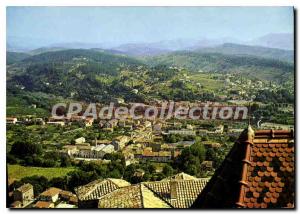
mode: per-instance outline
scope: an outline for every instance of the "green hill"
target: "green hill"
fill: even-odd
[[[38,107],[45,108],[41,101],[46,100],[47,105],[53,102],[53,96],[61,99],[108,103],[114,98],[119,97],[123,98],[128,102],[147,102],[154,98],[168,100],[190,100],[213,101],[218,100],[220,95],[232,94],[241,88],[244,83],[237,83],[238,87],[232,92],[225,90],[227,74],[231,74],[235,77],[249,79],[256,81],[261,80],[267,84],[271,81],[277,84],[285,85],[293,89],[294,67],[292,63],[271,59],[262,58],[245,55],[241,56],[226,54],[179,51],[154,57],[147,57],[142,60],[122,55],[108,53],[104,51],[81,49],[71,49],[44,53],[28,57],[9,66],[7,72],[7,91],[8,97],[16,97],[26,101],[27,105],[39,103]],[[45,99],[38,99],[42,93]],[[16,110],[12,108],[11,113]]]
[[[253,46],[243,45],[230,43],[226,43],[224,44],[219,46],[206,48],[199,49],[198,51],[204,53],[217,53],[233,55],[248,56],[260,57],[272,59],[277,60],[292,62],[294,61],[294,52],[289,50],[285,50],[273,48],[269,48],[257,46]]]
[[[294,67],[292,63],[285,62],[277,60],[271,59],[262,58],[250,56],[244,56],[228,55],[217,53],[211,53],[193,52],[181,51],[179,52],[175,52],[168,54],[152,57],[145,58],[145,62],[149,65],[153,66],[161,64],[163,65],[181,67],[189,70],[195,72],[204,72],[227,73],[234,73],[242,75],[255,77],[263,80],[284,81],[283,76],[288,76],[293,75]]]
[[[19,62],[25,59],[26,58],[30,57],[30,54],[19,52],[7,52],[6,55],[6,61],[7,65],[13,64],[14,63]]]
[[[7,87],[9,92],[15,92],[19,90],[34,92],[42,92],[48,94],[81,100],[111,100],[111,94],[115,94],[119,96],[123,94],[127,94],[131,89],[122,86],[119,80],[121,71],[138,71],[139,66],[144,66],[141,62],[135,59],[123,56],[104,53],[98,51],[78,49],[66,50],[53,52],[49,52],[29,57],[13,65],[7,72]]]

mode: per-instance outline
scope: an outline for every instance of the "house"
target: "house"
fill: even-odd
[[[59,198],[59,194],[62,190],[58,188],[52,187],[50,187],[50,188],[43,192],[39,195],[39,199],[40,201],[53,202],[53,203],[57,201]]]
[[[83,188],[84,191],[77,191],[78,198],[82,199],[79,208],[86,208],[85,205],[89,204],[91,208],[189,208],[197,198],[209,180],[206,178],[198,178],[182,173],[181,174],[159,181],[144,182],[133,185],[127,182],[121,182],[125,185],[114,185],[108,186],[110,179],[101,180],[97,180],[77,189]]]
[[[94,118],[92,117],[86,117],[85,120],[85,126],[88,127],[92,126],[94,121]]]
[[[95,142],[94,140],[96,147],[98,145],[105,144],[103,145],[107,145],[111,144],[111,141],[109,140],[104,139],[106,140],[99,140],[95,139]]]
[[[220,148],[221,146],[221,144],[219,143],[205,141],[204,143],[203,141],[203,145],[206,147],[204,148]]]
[[[64,145],[62,150],[64,150],[62,151],[66,153],[70,156],[72,156],[77,153],[78,153],[79,150],[78,150],[76,145]]]
[[[146,121],[143,122],[144,127],[147,128],[151,128],[152,127],[152,123],[151,122],[146,120]]]
[[[82,186],[75,188],[76,195],[78,196],[78,207],[81,208],[94,208],[98,206],[98,202],[100,198],[112,192],[117,189],[128,186],[132,185],[131,184],[124,180],[120,179],[114,179],[111,178],[107,179],[99,179]]]
[[[150,161],[159,162],[168,162],[172,160],[172,152],[170,151],[165,151],[153,152],[152,150],[144,149],[143,153],[142,153],[141,157],[138,157],[144,162],[148,160]]]
[[[60,191],[59,195],[60,199],[68,203],[73,205],[77,205],[78,201],[77,196],[71,192],[69,191],[61,190],[63,191]]]
[[[13,196],[14,201],[18,201],[21,202],[22,205],[20,206],[25,207],[28,205],[33,202],[34,198],[34,194],[33,187],[31,184],[27,183],[25,184],[24,184],[20,187],[15,190],[14,189]]]
[[[63,121],[50,121],[46,123],[49,125],[53,125],[64,126],[65,124],[65,122]]]
[[[61,209],[65,209],[76,208],[76,205],[64,203],[65,202],[62,202],[58,204],[55,208]]]
[[[19,201],[14,201],[10,206],[10,208],[22,208],[22,203]]]
[[[113,103],[118,104],[124,104],[125,102],[126,101],[122,98],[114,98],[110,101]]]
[[[86,117],[82,116],[76,115],[72,114],[69,120],[71,122],[80,122],[86,119],[84,118]]]
[[[115,151],[114,146],[110,144],[109,145],[103,144],[99,144],[101,145],[92,146],[88,145],[78,146],[78,152],[73,156],[80,158],[97,159],[101,159],[103,158],[105,154],[114,152]]]
[[[118,120],[114,119],[112,119],[108,121],[104,120],[101,120],[99,123],[99,127],[106,131],[110,131],[112,132],[115,126],[116,127],[118,123]]]
[[[88,145],[86,146],[79,146],[77,147],[79,151],[80,152],[76,153],[75,157],[84,158],[91,158],[92,156],[92,146]]]
[[[132,185],[121,188],[115,190],[109,194],[105,195],[100,199],[96,202],[98,202],[96,207],[93,208],[154,208],[152,207],[159,208],[170,208],[170,205],[162,199],[158,197],[149,189],[142,184],[135,184],[137,185]]]
[[[254,131],[250,125],[241,134],[236,143],[235,143],[223,162],[194,202],[191,208],[201,208],[205,209],[210,208],[216,209],[219,208],[223,209],[228,208],[293,208],[295,203],[295,164],[294,141],[294,132],[291,130],[258,130]]]
[[[18,119],[14,117],[7,117],[6,120],[6,124],[16,124],[18,121]]]
[[[206,170],[212,170],[213,168],[213,161],[204,161],[201,163],[201,167]]]
[[[35,118],[34,121],[36,124],[41,125],[45,125],[45,122],[43,118]]]
[[[222,125],[220,125],[215,128],[215,133],[219,133],[222,134],[224,130],[224,126]]]
[[[173,134],[184,135],[188,135],[195,136],[196,134],[196,132],[192,130],[187,130],[181,129],[183,130],[170,130],[169,129],[168,134]]]
[[[115,138],[112,142],[112,144],[114,147],[116,151],[118,151],[122,150],[129,141],[131,139],[127,136],[122,135],[124,136],[119,136]]]
[[[113,153],[115,150],[114,146],[112,145],[105,145],[105,147],[103,147],[102,152],[105,154],[109,153]]]
[[[34,208],[39,208],[43,209],[44,208],[54,208],[54,203],[46,201],[38,201],[34,206]]]
[[[145,173],[145,171],[141,169],[137,169],[134,173],[134,176],[137,177],[143,177]]]
[[[156,134],[161,134],[162,130],[162,124],[161,123],[157,123],[153,125],[153,133]]]
[[[193,130],[194,128],[194,126],[190,124],[187,124],[186,128],[189,130]]]
[[[86,143],[85,142],[85,138],[84,137],[80,137],[80,138],[75,139],[75,143],[78,144]]]
[[[105,154],[109,153],[113,153],[115,150],[114,146],[113,145],[109,145],[101,144],[102,145],[98,145],[92,148],[91,151],[92,152],[91,157],[96,158],[103,158]]]

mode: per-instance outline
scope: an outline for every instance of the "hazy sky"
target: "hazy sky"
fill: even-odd
[[[249,40],[270,33],[293,33],[293,7],[7,7],[7,36],[31,38],[39,38],[49,42],[84,42],[93,43],[112,42],[116,43],[139,42],[153,42],[163,40],[171,40],[181,38],[185,38],[189,39],[231,37],[241,40]]]

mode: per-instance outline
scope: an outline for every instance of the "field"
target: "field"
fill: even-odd
[[[55,168],[32,167],[26,167],[18,165],[8,165],[8,175],[10,179],[14,179],[19,180],[23,178],[24,177],[32,176],[34,175],[43,176],[47,178],[47,179],[51,179],[55,177],[61,177],[65,176],[68,172],[75,170],[75,168],[73,167],[69,167],[63,168],[59,167]]]
[[[209,90],[214,91],[222,89],[225,85],[224,81],[212,79],[212,77],[208,74],[204,73],[201,73],[197,74],[193,74],[191,75],[191,79],[195,82],[197,82],[201,84],[204,88],[205,89]]]

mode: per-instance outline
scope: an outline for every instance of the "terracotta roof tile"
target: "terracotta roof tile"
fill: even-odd
[[[82,186],[76,188],[75,191],[79,200],[83,201],[86,200],[91,200],[98,199],[103,196],[119,188],[126,186],[131,186],[129,185],[131,184],[124,180],[120,179],[99,179]]]
[[[215,174],[199,196],[192,207],[211,208],[228,208],[233,207],[258,208],[269,208],[290,207],[294,207],[294,193],[295,189],[294,182],[294,135],[293,131],[279,130],[262,130],[254,131],[248,128],[241,135],[237,143],[235,144],[226,158],[231,160],[231,162],[223,162],[220,168],[216,170]],[[226,182],[220,183],[216,178],[220,175],[225,178]],[[226,192],[225,188],[229,189]]]

